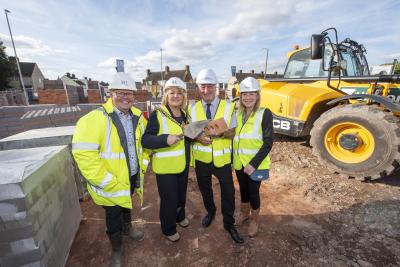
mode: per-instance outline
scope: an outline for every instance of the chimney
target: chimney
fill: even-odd
[[[276,71],[275,70],[274,75],[278,75],[278,72]]]
[[[150,69],[148,69],[146,70],[147,76],[150,76],[151,72]]]
[[[71,78],[71,74],[68,72],[67,71],[66,76],[69,78]]]
[[[264,71],[261,71],[262,76],[264,73]]]
[[[170,72],[170,69],[168,65],[167,67],[166,65],[165,70],[166,73]]]
[[[239,73],[242,73],[242,70],[239,70]]]
[[[76,79],[75,73],[74,75],[73,73],[71,78],[73,79]]]
[[[251,70],[251,73],[254,74],[254,70]]]
[[[185,65],[185,71],[188,72],[190,71],[190,66],[189,65]]]

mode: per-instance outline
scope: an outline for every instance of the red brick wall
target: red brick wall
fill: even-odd
[[[89,89],[87,90],[88,98],[88,103],[101,103],[103,102],[101,98],[100,90],[96,89]]]
[[[47,89],[45,90],[38,90],[38,96],[39,104],[67,104],[67,97],[65,91],[66,90],[58,89]]]

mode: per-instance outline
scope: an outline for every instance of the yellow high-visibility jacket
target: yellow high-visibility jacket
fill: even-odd
[[[263,144],[262,127],[262,121],[263,115],[265,108],[259,108],[253,115],[249,117],[243,125],[243,112],[239,112],[237,116],[237,126],[235,130],[235,136],[233,142],[233,165],[234,169],[239,170],[246,166],[254,157],[258,152]],[[262,163],[258,166],[257,170],[265,169],[269,169],[271,162],[269,155],[261,162]]]
[[[213,162],[214,166],[221,167],[227,164],[231,164],[232,140],[228,138],[221,137],[212,139],[212,144],[205,146],[198,142],[194,142],[192,146],[193,156],[193,160],[198,160],[205,163],[209,163]],[[213,119],[215,120],[223,117],[228,126],[229,126],[232,115],[234,108],[234,103],[229,103],[225,100],[220,100],[217,110]],[[201,101],[198,101],[188,109],[189,113],[192,122],[206,120],[206,115]]]
[[[114,112],[114,108],[111,98],[100,108],[92,111],[81,118],[77,123],[72,142],[72,154],[82,174],[86,179],[88,183],[88,191],[95,203],[104,206],[113,206],[117,205],[126,208],[132,208],[132,201],[130,189],[130,173],[128,160],[128,153],[126,146],[124,130],[121,124],[118,128],[114,122],[119,116]],[[136,150],[139,168],[140,187],[135,189],[135,193],[140,197],[141,204],[143,201],[143,187],[144,177],[149,161],[149,155],[148,150],[144,150],[141,145],[141,139],[145,129],[147,122],[139,109],[132,107],[131,109],[135,133],[135,140]],[[119,131],[124,138],[120,138]]]
[[[185,139],[183,139],[173,145],[164,148],[154,149],[154,153],[152,159],[152,168],[155,174],[176,174],[180,173],[184,171],[186,166],[185,143]],[[182,127],[178,125],[160,111],[157,111],[157,118],[159,125],[159,130],[158,135],[165,134],[183,134]],[[170,114],[166,106],[162,105],[160,110],[163,110],[165,114]]]

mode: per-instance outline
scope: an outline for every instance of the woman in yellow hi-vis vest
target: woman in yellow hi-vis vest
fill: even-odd
[[[142,140],[143,147],[153,150],[152,163],[152,167],[153,171],[156,175],[157,185],[160,198],[160,219],[162,232],[170,241],[174,242],[179,240],[180,236],[176,228],[176,223],[182,227],[187,227],[189,222],[185,215],[186,196],[188,180],[188,171],[190,160],[190,143],[183,135],[183,125],[187,123],[187,117],[184,110],[187,104],[186,85],[180,78],[172,77],[166,83],[164,89],[164,94],[161,107],[152,112],[149,119],[149,122]]]
[[[260,108],[260,91],[259,81],[249,76],[240,83],[240,94],[239,109],[237,113],[237,125],[233,142],[233,164],[240,187],[241,201],[241,206],[240,213],[236,221],[237,226],[241,226],[243,222],[250,218],[248,233],[250,237],[254,237],[257,233],[258,229],[258,219],[260,208],[260,199],[259,190],[261,182],[260,179],[264,179],[268,178],[270,165],[270,160],[269,153],[272,147],[273,141],[273,119],[271,111],[266,108]]]

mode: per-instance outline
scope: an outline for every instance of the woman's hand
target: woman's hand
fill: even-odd
[[[244,173],[245,173],[250,176],[255,170],[255,169],[252,165],[248,164],[247,165],[244,169]]]
[[[183,139],[183,135],[182,134],[178,135],[175,135],[169,134],[167,138],[167,144],[170,146],[175,144],[181,140]]]

